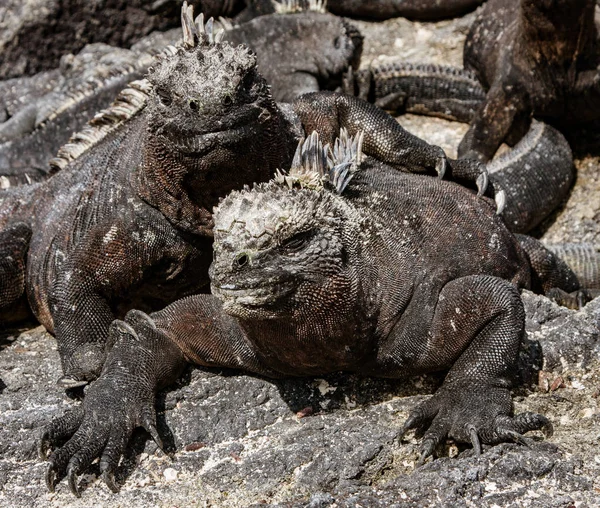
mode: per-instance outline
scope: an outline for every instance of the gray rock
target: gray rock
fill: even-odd
[[[187,505],[192,499],[223,506],[416,506],[563,506],[600,502],[596,477],[600,471],[597,347],[600,298],[578,312],[560,308],[545,298],[525,292],[528,338],[556,356],[556,360],[545,359],[543,375],[560,378],[562,383],[546,389],[531,385],[516,392],[517,411],[539,411],[549,416],[557,427],[555,436],[547,440],[535,435],[531,449],[510,443],[486,448],[482,457],[476,458],[468,446],[448,444],[438,452],[441,458],[415,470],[419,441],[412,435],[399,443],[398,430],[410,410],[440,384],[441,376],[394,380],[367,379],[339,373],[323,379],[287,379],[276,382],[228,371],[190,369],[177,387],[159,396],[159,429],[173,455],[173,460],[160,452],[144,432],[136,433],[117,477],[123,485],[121,492],[114,496],[96,477],[98,465],[80,479],[84,496],[79,500],[71,496],[63,481],[54,495],[46,492],[43,480],[44,465],[36,458],[36,439],[41,425],[79,403],[66,397],[54,384],[60,373],[55,341],[40,328],[8,338],[0,357],[0,376],[3,388],[0,397],[0,506],[87,506],[109,502],[130,507],[156,505]],[[567,354],[572,346],[578,353]]]

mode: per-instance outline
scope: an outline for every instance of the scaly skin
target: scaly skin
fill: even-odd
[[[151,72],[148,105],[123,122],[110,126],[109,132],[92,147],[73,145],[65,152],[74,156],[63,170],[41,184],[7,190],[0,195],[0,229],[22,222],[32,231],[28,250],[16,267],[25,267],[25,294],[37,319],[56,336],[64,374],[60,383],[66,387],[82,385],[97,377],[105,360],[105,345],[110,323],[131,307],[153,310],[174,301],[176,297],[199,291],[208,283],[207,270],[211,258],[212,210],[221,196],[248,183],[267,180],[277,168],[289,165],[298,138],[305,130],[319,130],[327,140],[335,137],[343,126],[353,133],[365,130],[365,152],[389,162],[400,170],[436,174],[448,167],[448,173],[473,183],[480,177],[480,165],[448,162],[442,150],[407,133],[390,117],[376,107],[352,97],[326,92],[306,95],[292,106],[277,106],[257,69],[255,56],[246,48],[211,42],[212,36],[198,31],[187,14],[184,46],[161,60]],[[21,272],[3,280],[20,280]],[[8,288],[0,288],[0,294],[12,294]]]
[[[402,430],[424,428],[421,461],[433,453],[436,446],[448,437],[473,444],[479,454],[481,442],[524,441],[521,433],[551,426],[544,416],[528,413],[513,416],[509,389],[524,329],[524,310],[516,287],[531,287],[533,275],[543,288],[554,283],[569,291],[577,287],[577,280],[563,263],[549,271],[529,264],[535,252],[544,251],[550,260],[556,259],[534,239],[519,242],[496,216],[492,200],[482,199],[454,183],[400,172],[369,157],[359,165],[360,143],[337,146],[332,164],[313,134],[295,160],[292,170],[268,183],[228,195],[215,210],[214,260],[210,270],[212,294],[185,298],[150,316],[132,310],[123,322],[114,322],[111,331],[112,348],[103,375],[90,387],[82,407],[47,426],[40,447],[42,455],[62,439],[70,439],[50,455],[46,478],[50,489],[65,472],[72,491],[78,495],[77,478],[98,456],[103,477],[111,490],[118,490],[113,474],[133,428],[143,425],[159,443],[153,407],[155,391],[177,377],[187,361],[202,366],[239,368],[265,376],[313,376],[344,370],[371,376],[399,377],[433,371],[449,371],[441,390],[411,413]]]
[[[474,70],[487,91],[486,101],[477,114],[459,147],[459,156],[473,158],[484,161],[492,157],[500,145],[512,131],[522,132],[531,115],[558,125],[565,126],[587,122],[600,118],[600,75],[598,71],[597,33],[594,21],[595,0],[520,0],[517,5],[507,0],[490,0],[484,6],[470,30],[464,49],[465,69]]]

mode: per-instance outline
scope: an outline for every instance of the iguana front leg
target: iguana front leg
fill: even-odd
[[[513,416],[510,387],[524,330],[524,309],[518,292],[512,284],[496,277],[480,275],[463,277],[448,283],[440,293],[432,323],[427,346],[411,368],[435,370],[452,365],[443,385],[431,398],[412,411],[402,429],[403,433],[413,428],[426,429],[421,448],[421,461],[433,454],[437,446],[448,437],[463,442],[471,442],[476,451],[480,452],[480,442],[492,444],[504,441],[525,442],[522,434],[530,430],[551,428],[549,421],[541,415],[526,413]],[[401,343],[395,354],[401,354]]]
[[[484,166],[473,161],[457,161],[449,160],[441,148],[430,144],[402,128],[394,118],[376,106],[356,97],[343,94],[324,92],[305,94],[294,102],[294,109],[299,117],[306,133],[317,131],[324,143],[332,143],[339,134],[341,128],[345,128],[351,136],[361,131],[364,133],[363,152],[405,172],[444,176],[470,187],[476,187],[480,193],[484,193],[488,183],[487,172]]]
[[[188,361],[205,366],[218,366],[243,369],[266,375],[275,375],[260,365],[242,331],[234,320],[222,311],[220,302],[210,295],[197,295],[180,300],[150,317],[139,311],[130,311],[124,321],[116,321],[111,325],[109,342],[113,344],[100,378],[91,385],[81,407],[57,419],[45,428],[40,443],[40,457],[45,458],[48,448],[65,439],[70,439],[50,455],[46,478],[48,488],[53,491],[57,476],[66,473],[71,490],[78,496],[77,475],[82,473],[96,457],[100,457],[100,468],[103,479],[113,491],[119,490],[113,475],[134,429],[139,426],[144,427],[161,447],[161,442],[155,427],[154,401],[157,390],[175,381]]]
[[[78,245],[68,259],[64,261],[50,290],[49,301],[63,372],[59,383],[66,388],[84,385],[99,375],[106,356],[105,345],[110,324],[115,319],[114,300],[121,300],[139,283],[160,264],[163,271],[171,270],[176,276],[178,267],[182,265],[193,249],[178,238],[172,228],[164,228],[151,224],[122,219],[96,226]],[[165,273],[165,281],[170,274]]]
[[[485,101],[476,114],[467,132],[458,147],[458,157],[486,162],[492,159],[494,155],[511,130],[515,122],[527,108],[524,94],[514,90],[509,91],[500,83],[493,86],[489,91]]]

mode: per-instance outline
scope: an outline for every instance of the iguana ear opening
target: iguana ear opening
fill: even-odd
[[[362,147],[364,136],[362,131],[353,136],[349,136],[346,128],[341,128],[339,137],[335,139],[333,150],[329,144],[323,145],[316,130],[307,138],[302,138],[299,143],[292,162],[290,170],[286,173],[280,170],[276,170],[275,181],[280,184],[287,185],[290,189],[296,187],[318,190],[328,188],[339,194],[343,192],[362,162]]]

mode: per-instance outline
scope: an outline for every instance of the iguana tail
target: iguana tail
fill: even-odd
[[[563,135],[553,127],[533,119],[530,128],[526,135],[511,149],[498,156],[487,164],[490,180],[495,186],[504,190],[506,194],[506,205],[502,216],[509,230],[518,233],[530,231],[559,206],[568,194],[575,177],[575,171],[571,149]]]
[[[439,117],[450,120],[468,123],[485,99],[486,93],[473,73],[460,68],[431,64],[417,64],[395,61],[372,66],[367,70],[357,72],[353,79],[346,82],[355,89],[345,89],[346,93],[356,95],[386,110],[398,113],[413,113]]]
[[[588,243],[566,243],[562,244],[547,245],[546,247],[557,256],[566,262],[566,263],[578,277],[581,287],[587,289],[600,289],[600,253],[597,247]]]

